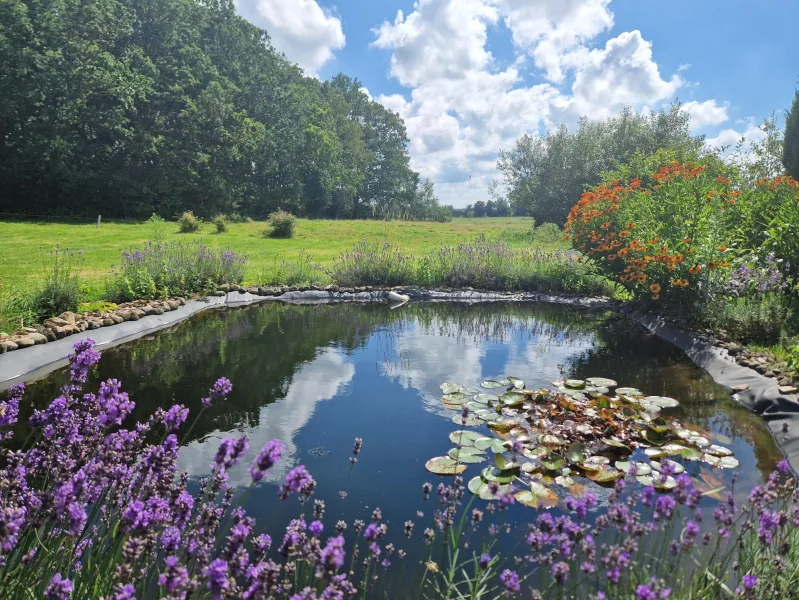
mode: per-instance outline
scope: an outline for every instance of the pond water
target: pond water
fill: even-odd
[[[668,411],[685,422],[722,436],[741,464],[735,489],[740,496],[765,479],[782,457],[764,423],[730,398],[729,394],[673,347],[629,321],[612,314],[567,307],[530,304],[499,304],[417,303],[392,311],[382,305],[328,305],[300,306],[269,304],[204,313],[177,327],[104,352],[89,389],[101,379],[118,378],[137,405],[133,417],[144,421],[156,408],[182,402],[196,415],[202,399],[218,377],[227,376],[235,386],[227,402],[206,410],[182,444],[181,461],[195,484],[207,475],[221,439],[247,434],[251,452],[230,474],[238,497],[259,523],[273,532],[299,513],[300,505],[276,500],[278,482],[290,467],[304,463],[318,481],[315,497],[326,500],[328,532],[337,520],[369,519],[372,510],[379,506],[389,526],[389,539],[412,555],[422,551],[421,535],[436,504],[422,499],[421,484],[452,480],[426,472],[425,463],[431,457],[445,455],[452,445],[447,435],[459,428],[450,421],[455,412],[442,406],[440,384],[448,381],[476,387],[484,380],[512,376],[524,379],[527,388],[550,387],[559,378],[609,377],[648,394],[677,397],[682,405]],[[249,490],[248,464],[265,442],[280,438],[289,450],[267,479]],[[29,397],[39,406],[53,398],[66,376],[63,370],[29,386]],[[534,518],[536,510],[516,504],[502,518],[515,526]],[[348,461],[355,436],[363,438],[363,448],[354,469]],[[730,487],[732,470],[714,470],[715,483]],[[418,524],[413,538],[407,543],[401,529],[408,518]],[[464,475],[466,481],[478,474],[482,465],[470,465]]]

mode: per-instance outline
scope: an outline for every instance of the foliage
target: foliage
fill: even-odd
[[[192,211],[185,211],[178,220],[179,230],[182,233],[193,233],[199,230],[202,222],[196,217]]]
[[[762,135],[762,139],[750,139],[742,138],[736,145],[731,153],[725,160],[730,164],[738,168],[745,182],[751,184],[762,179],[772,179],[786,174],[782,163],[784,148],[784,142],[782,133],[777,125],[776,116],[772,113],[758,128]]]
[[[198,241],[188,242],[149,243],[142,248],[124,252],[120,267],[114,272],[108,285],[107,296],[111,301],[126,301],[213,291],[216,285],[224,283],[239,283],[243,280],[246,258],[229,249],[216,251]]]
[[[7,0],[0,24],[0,64],[9,65],[0,92],[0,212],[145,217],[153,212],[165,217],[191,210],[204,219],[235,212],[260,219],[281,207],[300,216],[335,218],[397,218],[409,212],[418,175],[410,169],[405,124],[399,116],[368,97],[360,82],[341,74],[326,82],[309,76],[272,47],[268,33],[237,14],[234,2],[80,0]]]
[[[170,226],[167,221],[155,213],[154,212],[145,223],[149,231],[149,239],[154,242],[159,243],[164,241],[169,231]]]
[[[592,122],[583,117],[576,132],[571,133],[563,126],[551,132],[544,138],[529,133],[518,140],[512,149],[501,151],[497,167],[502,172],[510,204],[523,210],[539,222],[564,223],[570,208],[587,188],[600,184],[602,173],[626,162],[637,152],[649,155],[660,149],[668,149],[681,154],[680,161],[693,160],[703,152],[703,137],[690,136],[688,114],[681,110],[679,104],[674,104],[670,110],[640,115],[628,107],[617,117],[610,118],[603,122]]]
[[[77,312],[81,313],[94,312],[104,312],[116,310],[119,306],[115,303],[104,301],[93,301],[91,302],[84,302],[79,305]]]
[[[269,215],[268,221],[271,229],[266,232],[269,237],[287,239],[294,237],[294,230],[296,226],[296,219],[291,213],[280,210]]]
[[[784,147],[782,159],[783,165],[787,173],[795,179],[799,180],[799,91],[796,91],[790,110],[786,113],[786,119],[784,139]]]
[[[780,293],[771,293],[760,295],[726,296],[720,295],[715,297],[704,307],[699,312],[698,316],[702,324],[716,331],[723,331],[732,338],[748,344],[767,344],[779,341],[790,314]]]
[[[241,506],[234,506],[228,472],[247,458],[248,438],[224,439],[211,465],[212,475],[195,487],[179,471],[179,435],[188,439],[193,424],[187,427],[189,410],[181,405],[158,409],[145,423],[130,423],[135,404],[116,379],[101,383],[98,394],[86,393],[87,376],[101,358],[90,339],[79,342],[70,358],[70,381],[50,406],[34,411],[29,423],[37,433],[15,451],[0,448],[0,509],[4,525],[0,547],[0,598],[150,598],[167,591],[171,597],[326,597],[390,597],[400,584],[404,597],[494,599],[499,597],[572,598],[711,600],[732,597],[766,600],[793,597],[799,570],[796,483],[785,460],[779,463],[765,485],[755,487],[742,504],[662,460],[660,476],[673,482],[671,494],[659,495],[654,485],[637,487],[634,474],[605,484],[601,502],[594,488],[571,491],[560,513],[532,512],[520,547],[517,531],[496,525],[509,503],[529,504],[535,488],[517,490],[496,481],[485,487],[496,500],[491,511],[472,509],[473,499],[460,476],[439,485],[431,526],[416,534],[416,519],[404,523],[405,536],[423,539],[428,556],[420,571],[404,564],[405,550],[385,540],[396,517],[374,508],[369,522],[333,523],[339,516],[326,514],[324,502],[309,503],[317,484],[304,465],[295,466],[282,477],[277,496],[287,505],[297,497],[295,517],[284,530],[265,531]],[[251,487],[272,473],[287,448],[280,440],[271,440],[250,460]],[[18,384],[0,404],[2,438],[12,440],[26,386]],[[221,377],[203,400],[203,409],[226,401],[234,386]],[[495,548],[497,536],[514,535],[515,549],[504,554]],[[356,438],[350,460],[354,468],[364,447],[364,439]],[[722,499],[709,516],[706,499]],[[421,491],[428,500],[434,485],[425,482]],[[505,443],[512,448],[521,441],[512,435]]]
[[[18,310],[32,322],[38,322],[50,317],[56,316],[67,311],[73,312],[77,310],[83,296],[81,277],[81,272],[83,264],[82,251],[61,250],[58,245],[54,250],[46,254],[40,250],[40,254],[43,258],[45,273],[44,281],[33,285],[33,289],[28,290],[19,297],[18,304]]]
[[[302,251],[295,261],[290,262],[283,259],[278,265],[275,259],[275,264],[268,270],[264,270],[259,277],[259,282],[265,285],[288,285],[313,284],[323,282],[327,277],[324,270],[320,264],[315,262],[312,255]]]
[[[334,283],[343,286],[389,286],[405,284],[413,282],[415,272],[413,257],[402,254],[399,250],[387,243],[380,244],[363,241],[355,245],[352,250],[344,252],[334,260],[333,265],[328,273]]]
[[[228,218],[224,215],[217,215],[212,221],[217,233],[223,233],[227,231],[228,227]]]

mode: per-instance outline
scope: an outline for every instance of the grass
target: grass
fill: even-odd
[[[324,267],[332,267],[333,259],[362,240],[388,242],[404,253],[419,255],[443,244],[455,245],[484,233],[489,239],[507,235],[508,230],[528,231],[533,219],[521,218],[484,218],[480,219],[456,219],[449,223],[361,221],[299,220],[293,239],[263,238],[262,232],[266,226],[264,222],[229,223],[227,233],[217,234],[212,224],[205,222],[197,234],[180,234],[176,223],[171,223],[165,241],[200,239],[211,248],[230,248],[249,257],[245,283],[259,284],[284,261],[294,261],[305,251]],[[82,225],[41,222],[36,223],[0,221],[0,238],[3,250],[0,254],[0,290],[12,290],[41,275],[40,247],[45,253],[59,244],[62,249],[83,250],[82,278],[89,287],[89,299],[98,299],[102,294],[104,282],[113,265],[119,265],[122,251],[146,243],[151,236],[151,229],[144,224],[104,222],[99,229],[93,224]],[[524,247],[525,243],[521,241],[510,246]]]

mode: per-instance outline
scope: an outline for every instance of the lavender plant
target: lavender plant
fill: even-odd
[[[120,266],[115,269],[108,286],[108,296],[110,300],[119,301],[202,292],[221,283],[240,283],[243,279],[247,258],[230,249],[215,250],[198,241],[188,242],[151,242],[143,247],[124,252]]]
[[[0,598],[103,599],[170,598],[331,600],[352,597],[495,599],[502,597],[622,599],[627,600],[746,598],[761,600],[794,597],[799,577],[799,496],[787,462],[781,462],[766,484],[753,489],[742,507],[730,495],[709,514],[702,510],[703,495],[686,474],[676,474],[673,493],[660,496],[654,487],[638,488],[618,479],[604,501],[590,488],[567,497],[563,512],[537,511],[521,534],[502,519],[515,501],[513,491],[492,486],[495,497],[483,510],[473,507],[462,479],[421,486],[425,499],[438,498],[430,526],[415,534],[421,514],[403,524],[407,539],[421,537],[427,551],[414,578],[392,579],[408,554],[386,541],[389,524],[378,507],[369,521],[330,524],[323,501],[310,502],[317,484],[304,465],[289,469],[277,493],[282,500],[300,499],[297,515],[280,534],[263,532],[241,506],[234,506],[228,473],[248,452],[247,437],[224,440],[196,494],[189,491],[187,473],[178,471],[178,433],[186,428],[190,411],[179,405],[157,411],[146,423],[126,423],[134,404],[115,379],[101,383],[96,393],[85,390],[88,373],[100,358],[90,339],[76,343],[68,383],[49,407],[34,412],[29,421],[35,432],[18,450],[2,449],[0,466]],[[25,387],[21,383],[0,404],[0,436],[11,441]],[[276,439],[266,444],[250,465],[253,486],[282,459],[284,445]],[[233,385],[222,377],[210,391],[202,406],[224,402]],[[520,543],[503,555],[500,542],[505,535]],[[363,451],[360,438],[353,447],[353,459]]]
[[[356,286],[405,285],[413,283],[414,277],[414,260],[412,256],[405,255],[388,243],[380,244],[363,241],[355,245],[353,250],[345,252],[334,260],[333,268],[328,273],[334,283],[346,286]]]

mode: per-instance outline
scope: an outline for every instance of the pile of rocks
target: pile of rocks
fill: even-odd
[[[58,316],[45,320],[43,324],[31,327],[23,327],[12,334],[0,333],[0,353],[7,352],[53,341],[74,334],[117,324],[127,321],[133,321],[149,315],[159,315],[172,311],[185,304],[185,298],[176,297],[165,300],[139,300],[127,303],[121,304],[114,310],[102,312],[90,312],[81,314],[66,312]]]
[[[770,355],[757,353],[742,345],[732,341],[718,341],[716,346],[726,349],[732,360],[743,366],[753,369],[764,376],[776,379],[780,387],[780,392],[784,394],[791,394],[797,392],[794,375],[787,364]]]

